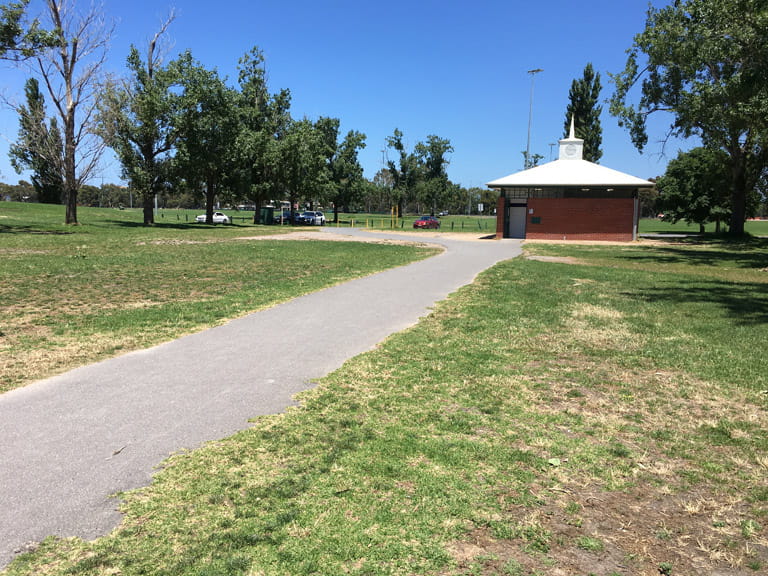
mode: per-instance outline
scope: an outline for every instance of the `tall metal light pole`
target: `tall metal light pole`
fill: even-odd
[[[533,166],[530,154],[530,145],[531,129],[532,117],[533,101],[534,83],[535,75],[543,71],[544,70],[539,68],[527,71],[527,73],[531,75],[531,86],[529,104],[529,112],[528,127],[527,142],[524,168],[527,169]]]

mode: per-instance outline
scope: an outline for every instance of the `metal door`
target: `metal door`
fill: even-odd
[[[514,204],[509,207],[508,232],[508,238],[525,238],[527,207],[525,204]]]

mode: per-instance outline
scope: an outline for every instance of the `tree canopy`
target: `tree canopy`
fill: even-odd
[[[689,223],[698,223],[702,232],[707,222],[716,222],[719,229],[719,223],[730,215],[729,175],[727,154],[723,151],[698,147],[686,152],[680,152],[676,158],[669,162],[665,175],[658,179],[656,183],[659,194],[657,206],[664,214],[664,219],[674,222],[684,220]]]
[[[421,196],[430,208],[432,214],[436,214],[438,205],[449,189],[449,182],[446,170],[449,161],[446,155],[453,152],[453,147],[448,139],[442,138],[436,135],[428,135],[426,142],[418,142],[414,150],[420,163],[422,180],[421,185],[422,192]]]
[[[340,133],[341,119],[329,117],[293,119],[290,112],[291,94],[287,88],[273,94],[268,89],[263,53],[255,47],[239,60],[237,86],[232,86],[214,69],[207,68],[186,51],[166,63],[158,45],[174,17],[173,12],[145,48],[130,46],[125,76],[105,79],[102,73],[111,33],[98,6],[79,11],[78,0],[40,0],[43,7],[39,22],[27,17],[28,0],[0,4],[0,59],[21,61],[34,77],[26,83],[26,105],[17,106],[20,127],[18,140],[10,150],[15,168],[33,171],[34,193],[30,194],[28,183],[18,189],[22,198],[66,203],[66,223],[76,224],[79,195],[100,166],[100,156],[106,144],[114,150],[129,188],[88,188],[82,201],[89,204],[133,205],[137,195],[141,199],[145,224],[154,224],[156,199],[195,208],[204,197],[207,214],[212,215],[215,203],[245,202],[258,208],[270,202],[289,199],[292,206],[359,210],[363,205],[388,210],[397,203],[400,216],[407,210],[471,210],[466,191],[448,180],[446,168],[453,148],[449,140],[432,134],[409,150],[399,129],[385,143],[398,154],[396,160],[387,162],[386,177],[373,182],[366,180],[358,156],[366,144],[366,134],[353,129]]]
[[[727,154],[731,200],[730,232],[736,235],[743,235],[748,194],[755,186],[765,170],[768,157],[768,0],[676,0],[672,5],[661,8],[649,7],[645,29],[636,36],[629,50],[625,69],[612,77],[616,85],[610,104],[611,113],[619,118],[619,124],[628,128],[634,144],[641,152],[648,143],[646,118],[658,112],[667,112],[671,119],[667,136],[698,137],[706,147],[721,150]],[[631,91],[639,85],[640,99],[636,105],[629,102]]]
[[[330,179],[332,192],[331,196],[334,207],[334,221],[338,220],[339,209],[347,208],[362,195],[364,186],[363,169],[358,160],[358,151],[365,147],[366,134],[351,129],[346,135],[343,141],[338,145],[329,161]]]
[[[236,110],[237,92],[228,86],[215,70],[207,69],[187,51],[178,60],[177,67],[182,89],[177,125],[179,131],[175,163],[190,190],[205,190],[207,223],[211,224],[216,196],[230,185],[236,168],[236,147],[239,124]]]
[[[25,84],[26,104],[18,107],[20,128],[17,142],[11,146],[9,153],[12,164],[19,174],[24,168],[32,171],[32,182],[39,202],[58,204],[62,202],[64,195],[63,171],[61,163],[63,158],[62,137],[55,118],[47,119],[45,100],[36,78],[29,78]]]
[[[163,65],[158,49],[158,41],[172,20],[172,15],[148,44],[145,62],[136,46],[131,46],[127,62],[130,77],[123,83],[112,81],[107,84],[99,104],[101,131],[107,143],[115,152],[121,163],[123,176],[142,197],[145,225],[154,223],[153,202],[157,193],[165,187],[170,175],[172,154],[175,149],[178,132],[175,125],[179,99],[171,89],[179,84],[178,63]]]
[[[599,98],[602,87],[599,72],[595,72],[590,62],[585,67],[582,78],[573,80],[569,93],[569,102],[566,109],[563,137],[568,137],[572,119],[574,123],[576,137],[584,140],[583,159],[591,162],[598,163],[603,153],[601,148],[602,142],[602,129],[600,119],[602,107],[599,103]]]
[[[57,34],[42,28],[38,20],[26,21],[26,10],[30,0],[21,0],[0,5],[0,60],[22,60],[30,58],[43,49],[56,46],[60,40]]]

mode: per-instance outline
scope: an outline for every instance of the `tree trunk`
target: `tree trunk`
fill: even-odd
[[[734,236],[743,236],[745,232],[746,198],[745,190],[733,190],[731,202],[732,204],[732,209],[729,229],[729,233]]]
[[[261,207],[264,202],[264,193],[260,192],[253,197],[254,207],[254,211],[253,224],[271,224],[265,221],[261,223]]]
[[[746,157],[740,150],[739,153],[730,155],[732,164],[731,169],[732,173],[731,190],[731,214],[729,232],[731,235],[739,237],[743,236],[745,231],[744,227],[746,216],[747,174],[746,161]]]
[[[77,206],[78,186],[76,178],[75,137],[74,112],[70,110],[65,126],[64,174],[64,187],[66,207],[65,224],[77,224]]]
[[[206,187],[206,224],[213,224],[213,219],[214,203],[216,191],[216,182],[214,176],[209,176]]]
[[[154,199],[155,195],[151,193],[145,193],[143,196],[143,213],[144,225],[154,225]]]
[[[77,215],[77,189],[72,190],[67,186],[66,195],[66,207],[65,224],[78,224]]]

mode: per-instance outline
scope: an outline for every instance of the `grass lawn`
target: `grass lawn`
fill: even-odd
[[[505,262],[480,275],[475,283],[456,292],[418,325],[388,339],[379,349],[355,358],[300,397],[300,404],[283,414],[256,419],[253,428],[170,459],[149,487],[124,495],[125,521],[113,534],[93,542],[49,540],[8,567],[7,574],[234,575],[335,574],[380,575],[526,575],[763,574],[768,568],[768,411],[768,241],[738,244],[686,242],[619,246],[527,245],[527,257]]]
[[[413,230],[413,222],[418,219],[420,215],[414,214],[409,214],[399,219],[393,219],[390,214],[339,213],[339,224],[332,223],[333,213],[326,213],[329,226],[354,227],[385,231],[392,230],[420,233],[421,229]],[[495,216],[480,216],[449,215],[440,217],[441,231],[474,234],[495,234],[496,220]]]
[[[62,225],[64,207],[2,202],[0,206],[0,301],[3,307],[0,322],[0,392],[105,357],[163,342],[337,283],[434,254],[433,248],[385,244],[344,243],[331,241],[287,242],[276,239],[256,241],[256,237],[293,231],[288,227],[250,225],[212,226],[185,222],[183,214],[176,220],[168,215],[154,227],[144,228],[139,210],[79,208],[80,226],[68,227]]]
[[[696,224],[688,224],[683,221],[675,223],[667,222],[657,219],[641,219],[639,223],[639,233],[644,234],[652,233],[655,234],[682,233],[699,234],[699,226]],[[750,220],[745,223],[745,231],[755,236],[768,236],[768,220]],[[715,231],[715,223],[708,223],[705,227],[705,232],[712,235]],[[727,228],[727,223],[723,228]]]

